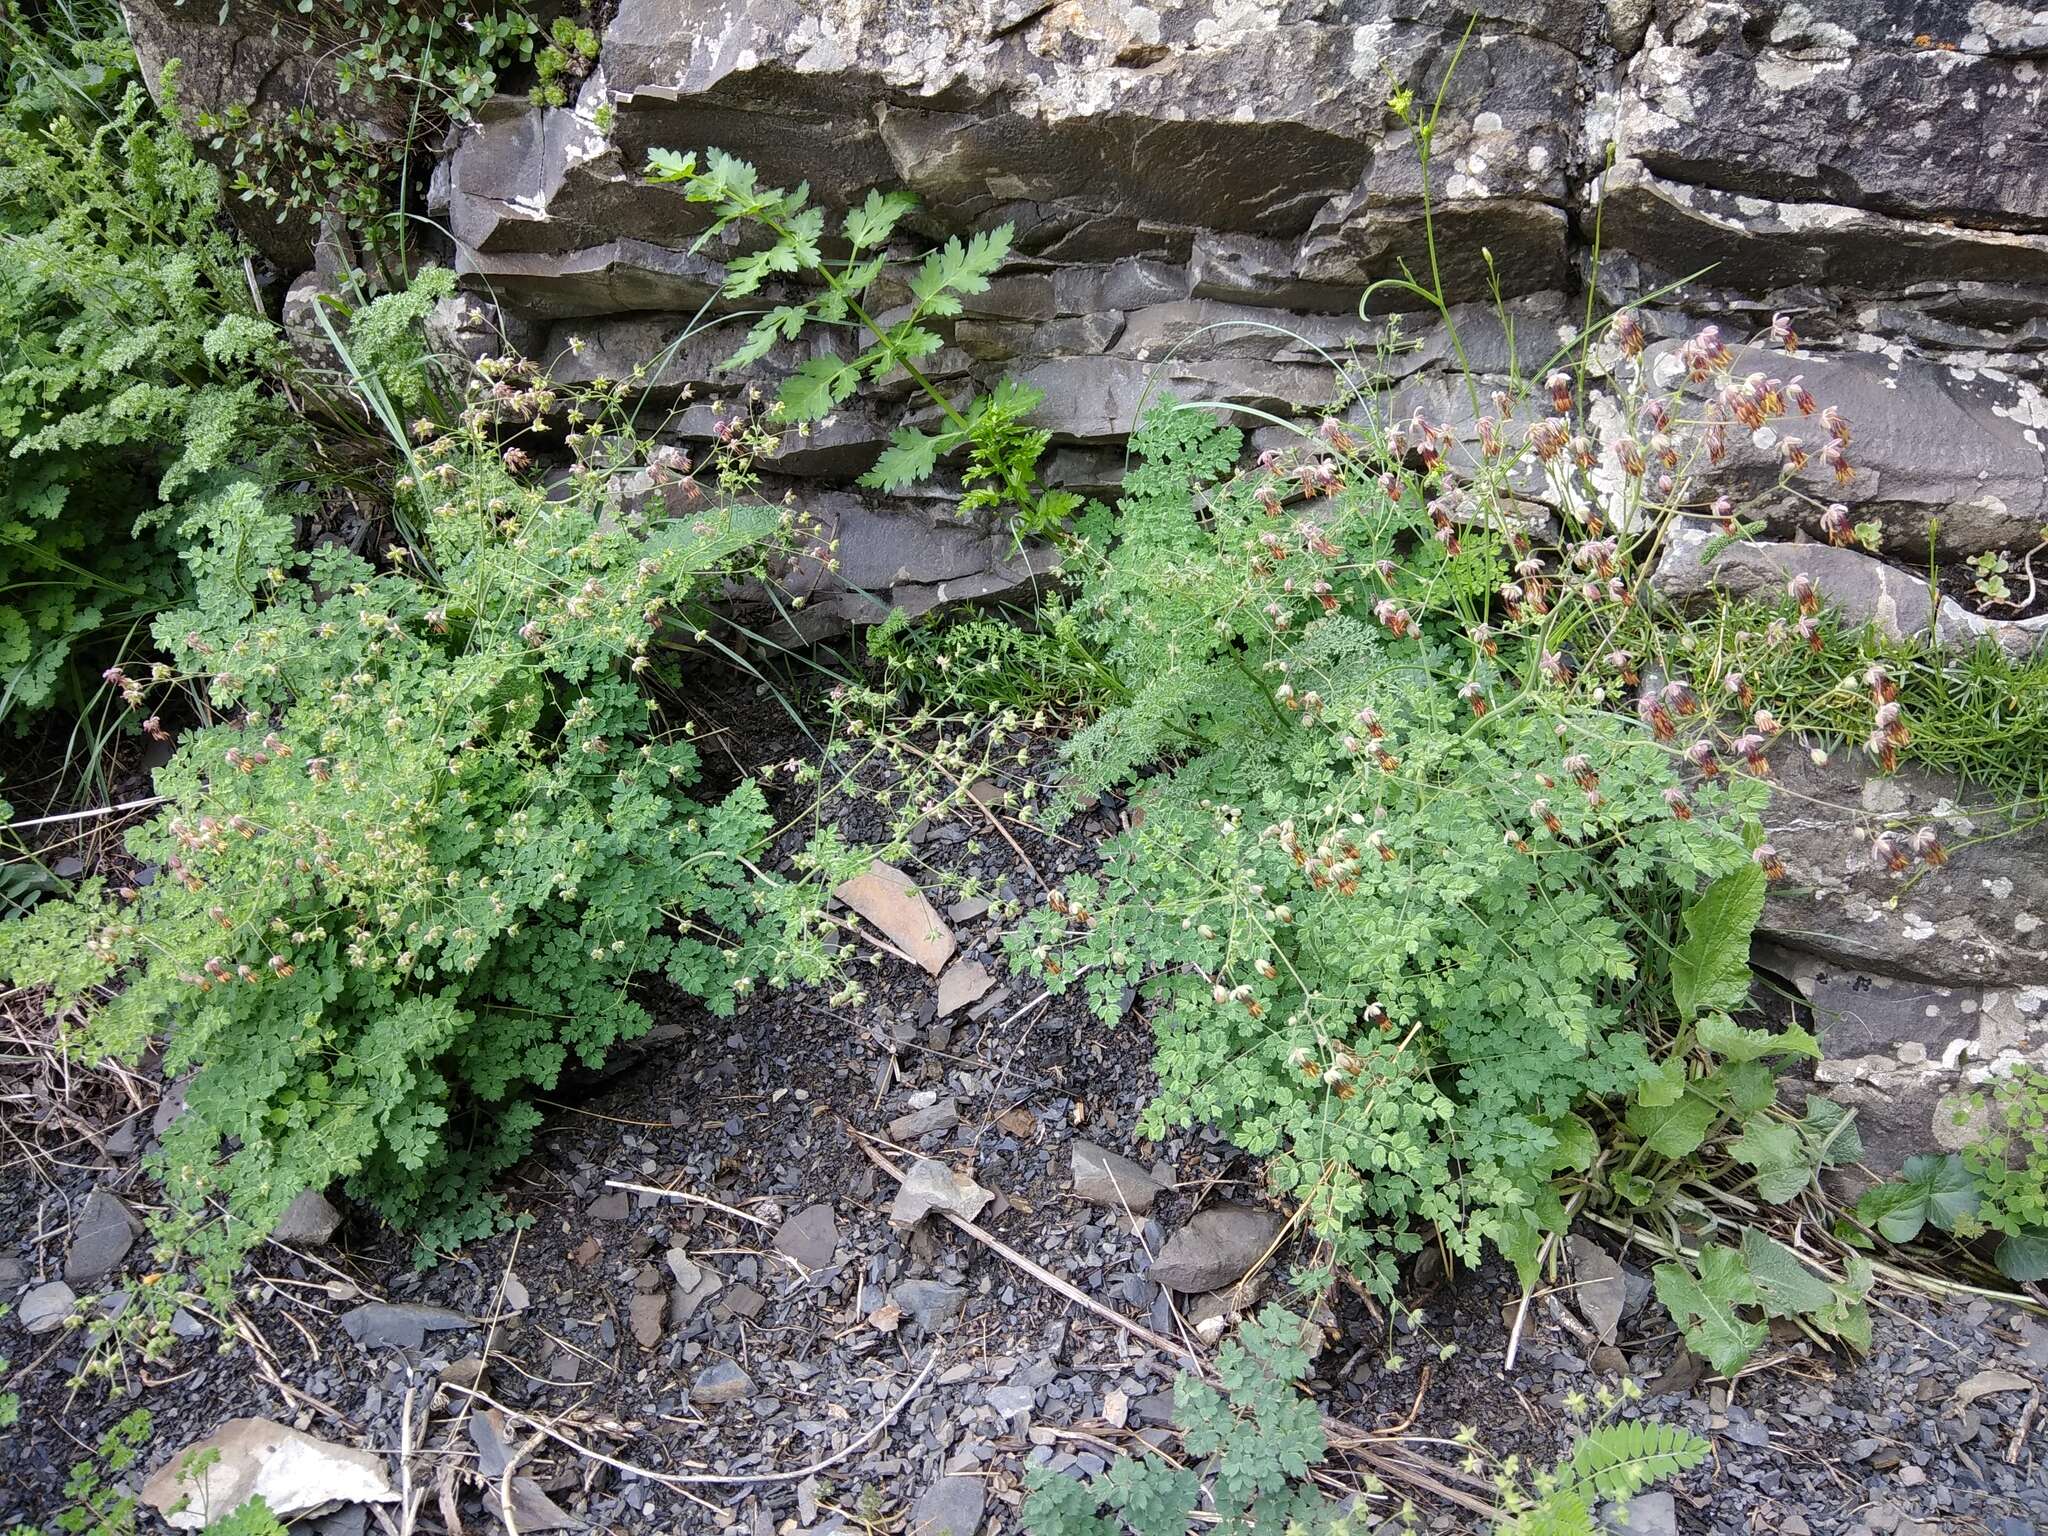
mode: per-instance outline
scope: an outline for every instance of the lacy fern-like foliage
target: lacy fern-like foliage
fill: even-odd
[[[147,887],[39,909],[9,933],[4,966],[21,979],[122,984],[90,1021],[87,1046],[130,1055],[161,1034],[170,1072],[197,1071],[162,1154],[170,1192],[196,1230],[217,1195],[236,1221],[230,1251],[261,1235],[298,1191],[337,1181],[432,1248],[481,1235],[499,1218],[488,1180],[524,1152],[539,1116],[521,1097],[649,1027],[633,979],[657,971],[724,1012],[759,979],[809,971],[815,956],[800,937],[802,896],[752,864],[771,827],[761,787],[750,778],[712,795],[688,731],[666,729],[640,683],[659,674],[663,625],[691,626],[709,587],[746,566],[779,528],[773,510],[714,510],[653,523],[621,509],[606,471],[584,468],[553,493],[514,472],[524,455],[493,440],[551,408],[553,393],[518,367],[452,432],[426,430],[400,494],[417,542],[382,571],[336,548],[296,554],[289,519],[254,497],[221,504],[195,607],[163,617],[157,638],[176,663],[122,682],[133,693],[184,681],[203,687],[217,723],[188,733],[156,782],[170,804],[130,842],[161,874]],[[48,975],[64,935],[83,933],[99,976]]]
[[[730,262],[724,293],[745,298],[782,279],[807,279],[821,285],[817,292],[785,294],[752,327],[745,343],[726,361],[729,368],[758,362],[779,342],[795,342],[810,326],[837,328],[870,338],[851,358],[829,349],[804,362],[783,382],[778,398],[785,419],[801,426],[826,417],[850,400],[864,382],[878,382],[901,370],[944,418],[934,431],[902,425],[861,484],[895,492],[931,477],[941,459],[964,452],[962,512],[1005,508],[1019,538],[1051,535],[1080,504],[1080,496],[1039,486],[1035,468],[1051,436],[1025,422],[1044,394],[1007,376],[959,406],[918,367],[946,343],[937,327],[964,313],[964,300],[985,291],[1010,249],[1011,225],[950,239],[898,275],[910,302],[898,311],[882,311],[870,293],[891,266],[890,241],[917,201],[910,192],[874,190],[840,222],[839,255],[827,255],[826,212],[810,203],[807,185],[790,190],[762,186],[755,167],[715,148],[698,155],[651,149],[646,174],[654,183],[680,185],[688,202],[709,206],[715,219],[693,250],[734,225],[767,235],[769,243]]]
[[[150,106],[112,6],[100,32],[79,36],[56,29],[7,47],[0,122],[0,590],[0,712],[48,703],[76,648],[97,636],[131,634],[176,595],[177,566],[164,530],[278,444],[283,426],[261,380],[282,351],[273,325],[252,306],[238,243],[220,220],[220,178]]]
[[[1423,495],[1358,474],[1327,498],[1282,512],[1270,477],[1235,474],[1239,436],[1197,412],[1166,407],[1147,420],[1107,556],[1089,579],[1079,607],[1130,697],[1077,737],[1070,757],[1084,789],[1131,786],[1143,820],[1110,846],[1101,878],[1079,881],[1016,942],[1059,985],[1079,976],[1110,1018],[1123,985],[1144,981],[1155,1001],[1160,1089],[1147,1126],[1209,1121],[1268,1162],[1271,1187],[1306,1204],[1341,1259],[1381,1287],[1426,1222],[1471,1261],[1487,1238],[1524,1264],[1559,1217],[1552,1172],[1590,1159],[1590,1132],[1572,1113],[1585,1100],[1624,1095],[1660,1073],[1625,1010],[1671,899],[1699,880],[1750,869],[1739,824],[1762,804],[1762,785],[1724,775],[1682,793],[1674,752],[1579,685],[1553,682],[1538,662],[1563,647],[1591,653],[1598,637],[1560,633],[1529,642],[1484,629],[1474,593],[1507,576],[1510,532],[1475,529],[1453,554],[1433,540]]]
[[[1160,1457],[1119,1457],[1100,1477],[1088,1482],[1040,1467],[1030,1468],[1022,1517],[1029,1536],[1186,1536],[1195,1531],[1292,1533],[1296,1536],[1362,1536],[1367,1530],[1388,1530],[1368,1502],[1331,1499],[1311,1480],[1328,1447],[1321,1411],[1300,1388],[1311,1362],[1311,1333],[1298,1318],[1269,1305],[1218,1351],[1213,1383],[1183,1372],[1174,1384],[1175,1422],[1189,1466],[1177,1466]],[[1583,1428],[1566,1459],[1524,1481],[1518,1457],[1502,1457],[1490,1468],[1500,1520],[1491,1528],[1500,1536],[1595,1536],[1598,1504],[1628,1498],[1700,1463],[1710,1446],[1681,1427],[1616,1419]],[[1476,1434],[1466,1431],[1466,1471],[1477,1475],[1489,1466]],[[1601,1408],[1610,1414],[1637,1395],[1632,1389],[1602,1396]],[[1362,1489],[1369,1497],[1386,1491],[1370,1477]],[[1575,1395],[1575,1413],[1584,1415],[1591,1405]]]

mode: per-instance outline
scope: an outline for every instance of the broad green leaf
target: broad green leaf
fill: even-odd
[[[1557,1142],[1554,1167],[1583,1171],[1591,1167],[1599,1152],[1598,1135],[1586,1120],[1574,1113],[1566,1115],[1549,1126]]]
[[[1815,1093],[1808,1098],[1802,1129],[1812,1146],[1818,1166],[1830,1167],[1859,1162],[1863,1155],[1863,1145],[1855,1123],[1855,1111]]]
[[[1698,1084],[1699,1090],[1723,1101],[1731,1113],[1739,1119],[1746,1120],[1772,1105],[1776,1098],[1776,1079],[1772,1071],[1760,1062],[1728,1063],[1716,1069]]]
[[[1674,1056],[1665,1060],[1643,1075],[1639,1081],[1633,1096],[1636,1103],[1648,1107],[1661,1107],[1676,1104],[1688,1089],[1689,1081],[1683,1058]]]
[[[1859,1220],[1874,1228],[1887,1240],[1897,1243],[1909,1242],[1918,1236],[1926,1223],[1927,1205],[1925,1192],[1905,1183],[1892,1182],[1877,1186],[1865,1192],[1857,1202],[1856,1215]]]
[[[1996,1248],[1995,1262],[2001,1273],[2015,1282],[2033,1283],[2048,1279],[2048,1229],[2028,1228],[2017,1234],[2005,1237]]]
[[[1820,1053],[1818,1043],[1810,1033],[1794,1025],[1778,1032],[1738,1026],[1722,1012],[1712,1012],[1699,1021],[1696,1038],[1701,1046],[1727,1061],[1738,1063],[1754,1061],[1773,1055],[1795,1055],[1818,1060]],[[1747,985],[1747,958],[1743,961],[1745,997]]]
[[[1710,1244],[1700,1252],[1698,1273],[1680,1263],[1659,1264],[1654,1271],[1654,1287],[1659,1300],[1682,1327],[1688,1345],[1723,1375],[1733,1375],[1768,1337],[1765,1324],[1740,1317],[1738,1308],[1756,1304],[1756,1291],[1742,1256],[1732,1249]]]
[[[1696,1092],[1688,1091],[1673,1105],[1650,1106],[1639,1103],[1630,1105],[1626,1117],[1629,1127],[1642,1137],[1650,1149],[1668,1158],[1681,1158],[1689,1155],[1701,1145],[1720,1112],[1716,1105]]]
[[[1757,1118],[1730,1145],[1730,1150],[1738,1160],[1757,1170],[1756,1189],[1761,1198],[1772,1203],[1785,1203],[1807,1189],[1816,1171],[1807,1143],[1794,1124]]]
[[[1534,1284],[1539,1275],[1538,1261],[1544,1234],[1534,1215],[1523,1208],[1494,1214],[1488,1221],[1489,1234],[1501,1255],[1514,1267],[1519,1282],[1526,1287]]]
[[[1976,1181],[1958,1155],[1924,1154],[1907,1159],[1902,1170],[1903,1180],[1910,1187],[1924,1193],[1927,1220],[1942,1231],[1953,1232],[1959,1219],[1975,1215],[1980,1201]]]
[[[1752,1227],[1743,1232],[1741,1254],[1756,1288],[1757,1299],[1770,1315],[1780,1317],[1824,1312],[1836,1301],[1836,1291],[1827,1281],[1809,1269],[1791,1249]]]
[[[1688,937],[1674,949],[1671,964],[1673,996],[1682,1019],[1690,1021],[1709,1009],[1736,1010],[1747,1001],[1750,986],[1749,941],[1763,910],[1766,880],[1762,870],[1750,864],[1713,881],[1685,910],[1683,920]]]

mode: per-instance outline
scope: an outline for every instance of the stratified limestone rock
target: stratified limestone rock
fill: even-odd
[[[2048,829],[2000,807],[1952,780],[1908,768],[1889,776],[1872,776],[1851,747],[1843,747],[1821,766],[1790,750],[1772,756],[1778,788],[1765,815],[1766,835],[1786,865],[1787,875],[1771,889],[1759,935],[1846,967],[1955,987],[2048,985]],[[1932,827],[1950,852],[1943,865],[1912,864],[1907,872],[1891,872],[1870,856],[1873,835],[1891,830],[1909,841],[1920,827]]]

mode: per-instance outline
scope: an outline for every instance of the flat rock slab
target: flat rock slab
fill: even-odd
[[[627,1193],[622,1190],[611,1190],[597,1197],[586,1209],[585,1215],[592,1220],[615,1221],[629,1220],[631,1215],[630,1203]]]
[[[912,1142],[924,1136],[953,1129],[961,1123],[955,1098],[947,1097],[925,1108],[913,1110],[891,1121],[889,1127],[890,1138],[899,1142]]]
[[[785,1221],[772,1240],[772,1247],[810,1271],[830,1266],[838,1245],[839,1235],[830,1204],[818,1203],[794,1214]]]
[[[1127,1208],[1133,1213],[1143,1213],[1149,1210],[1163,1188],[1146,1170],[1132,1160],[1088,1142],[1076,1141],[1071,1150],[1073,1181],[1076,1195],[1089,1203],[1113,1209]]]
[[[950,1212],[972,1222],[992,1197],[991,1192],[942,1162],[932,1159],[919,1159],[910,1169],[900,1187],[890,1213],[891,1224],[906,1228],[914,1225],[932,1210]]]
[[[636,1291],[629,1304],[629,1325],[635,1339],[644,1349],[652,1349],[659,1343],[663,1335],[669,1307],[669,1297],[657,1291]]]
[[[76,1304],[77,1296],[71,1286],[61,1281],[52,1281],[31,1289],[19,1302],[18,1315],[23,1327],[32,1335],[53,1331],[60,1326]]]
[[[897,867],[878,860],[871,864],[868,871],[835,887],[834,895],[880,931],[893,945],[935,977],[939,975],[955,951],[957,941],[945,921],[908,875]]]
[[[890,1290],[890,1300],[900,1311],[928,1333],[934,1333],[958,1317],[968,1295],[964,1288],[935,1280],[920,1279],[901,1282]]]
[[[277,1242],[316,1246],[328,1243],[341,1225],[342,1215],[320,1191],[306,1190],[297,1197],[284,1213],[271,1235]]]
[[[398,1494],[389,1481],[382,1459],[364,1450],[335,1445],[265,1419],[247,1418],[228,1421],[206,1438],[175,1452],[145,1483],[142,1497],[175,1529],[196,1530],[258,1496],[280,1522],[288,1522],[325,1511],[335,1505],[397,1502]],[[217,1450],[219,1458],[190,1478],[179,1478],[179,1469],[191,1456]]]
[[[909,1513],[907,1531],[918,1536],[979,1536],[986,1499],[985,1485],[979,1477],[948,1476],[941,1478],[916,1499]]]
[[[121,1199],[106,1188],[95,1188],[75,1219],[65,1262],[64,1279],[73,1286],[91,1286],[117,1272],[142,1230],[141,1222]]]
[[[343,1315],[339,1323],[346,1334],[365,1348],[392,1347],[416,1349],[422,1347],[427,1333],[465,1329],[474,1326],[473,1321],[462,1313],[430,1305],[370,1303],[358,1307]]]
[[[1152,1280],[1182,1294],[1211,1291],[1239,1281],[1261,1260],[1280,1234],[1282,1223],[1277,1215],[1259,1208],[1223,1204],[1200,1211],[1169,1239],[1150,1270]]]
[[[691,1400],[699,1404],[712,1406],[730,1403],[751,1396],[755,1386],[746,1372],[734,1362],[722,1361],[709,1366],[697,1376],[690,1389]]]
[[[1626,1289],[1620,1264],[1599,1245],[1582,1236],[1575,1235],[1569,1240],[1568,1249],[1574,1286],[1573,1297],[1577,1309],[1602,1343],[1614,1343],[1626,1300]]]
[[[960,960],[951,965],[940,979],[937,990],[936,1017],[943,1018],[977,1001],[994,986],[994,977],[980,961]]]

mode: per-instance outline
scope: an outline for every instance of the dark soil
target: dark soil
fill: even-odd
[[[854,1456],[805,1480],[670,1487],[541,1439],[521,1465],[565,1512],[605,1532],[911,1533],[910,1507],[944,1474],[981,1480],[988,1533],[1013,1533],[1027,1465],[1099,1470],[1107,1454],[1159,1436],[1177,1363],[933,1218],[905,1233],[887,1220],[895,1185],[860,1148],[928,1094],[953,1098],[960,1123],[886,1156],[938,1155],[998,1195],[980,1221],[995,1237],[1137,1324],[1193,1339],[1146,1269],[1166,1236],[1204,1202],[1260,1198],[1255,1163],[1199,1132],[1141,1144],[1134,1129],[1149,1092],[1150,1031],[1136,1014],[1107,1030],[1082,1004],[1002,971],[1000,910],[954,923],[963,955],[984,960],[999,986],[968,1011],[937,1021],[930,977],[865,947],[853,953],[867,996],[849,1007],[818,988],[768,996],[727,1022],[661,990],[648,995],[660,1023],[602,1082],[560,1102],[505,1194],[526,1225],[418,1272],[405,1242],[358,1212],[328,1248],[260,1250],[245,1281],[241,1319],[262,1344],[224,1354],[207,1319],[161,1369],[126,1368],[134,1399],[66,1385],[82,1363],[74,1332],[28,1337],[11,1315],[0,1328],[27,1429],[0,1443],[0,1527],[54,1517],[67,1469],[114,1419],[139,1403],[156,1415],[146,1470],[232,1416],[263,1416],[382,1453],[421,1495],[413,1530],[499,1529],[462,1395],[436,1382],[467,1381],[589,1451],[665,1475],[767,1476],[820,1462],[875,1427],[938,1354],[923,1389]],[[1409,1278],[1410,1321],[1341,1292],[1311,1386],[1329,1414],[1367,1430],[1400,1430],[1418,1453],[1455,1468],[1460,1425],[1495,1452],[1544,1463],[1569,1443],[1568,1395],[1634,1376],[1651,1394],[1629,1411],[1671,1418],[1712,1436],[1715,1456],[1675,1489],[1675,1529],[1688,1532],[1950,1531],[2012,1536],[2048,1529],[2048,1442],[2023,1390],[1956,1404],[1956,1387],[1989,1366],[2048,1382],[2048,1328],[1982,1299],[1943,1306],[1884,1290],[1870,1356],[1840,1359],[1793,1337],[1737,1384],[1701,1379],[1648,1292],[1648,1259],[1622,1251],[1629,1300],[1618,1349],[1590,1349],[1565,1294],[1542,1295],[1528,1310],[1512,1372],[1504,1364],[1520,1291],[1497,1265],[1447,1280],[1427,1255]],[[148,1208],[147,1115],[127,1135],[34,1148],[13,1138],[0,1180],[0,1299],[61,1273],[71,1222],[96,1184]],[[1038,882],[973,807],[929,827],[912,860],[918,879],[1034,900]],[[1068,1163],[1076,1138],[1170,1169],[1177,1185],[1141,1224],[1076,1200]],[[340,1316],[366,1300],[444,1305],[476,1321],[413,1348],[364,1348],[341,1331]],[[1119,813],[1104,805],[1052,835],[1003,819],[1047,880],[1090,866]],[[635,1294],[670,1291],[669,1249],[724,1282],[685,1322],[669,1309],[651,1345],[634,1336]],[[808,1268],[773,1248],[785,1217],[826,1205],[838,1234],[831,1261]],[[960,1315],[928,1331],[890,1307],[890,1288],[912,1278],[963,1289]],[[754,739],[725,741],[749,765],[813,752],[780,712],[757,708]],[[749,1378],[735,1401],[694,1406],[690,1386],[726,1362]],[[880,813],[856,795],[829,809],[849,842],[876,834]],[[1476,1529],[1469,1512],[1417,1493],[1426,1527]],[[1270,1295],[1285,1302],[1300,1244],[1271,1267]],[[118,1285],[143,1282],[148,1245],[138,1244]],[[698,1197],[690,1202],[609,1188],[612,1180]],[[365,1529],[347,1510],[322,1524],[334,1536]],[[1649,1500],[1632,1529],[1672,1530]],[[505,1439],[524,1446],[530,1421],[508,1416]],[[1041,742],[1029,771],[1050,772],[1052,745]]]

